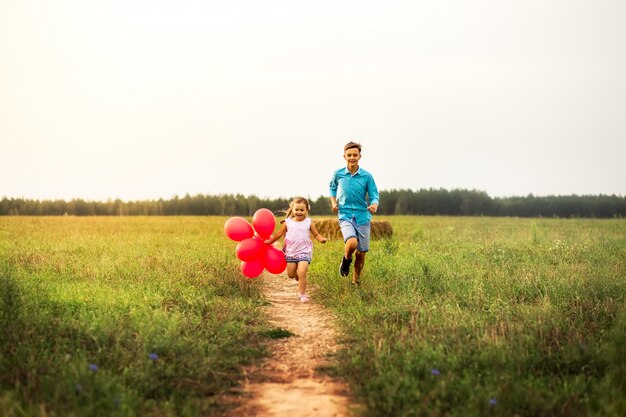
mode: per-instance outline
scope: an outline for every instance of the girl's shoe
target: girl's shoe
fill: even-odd
[[[304,303],[309,301],[309,298],[304,294],[300,294],[299,298],[301,302],[303,302]]]

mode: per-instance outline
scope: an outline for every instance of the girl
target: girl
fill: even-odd
[[[301,302],[307,302],[309,299],[305,294],[307,284],[306,277],[309,265],[312,259],[313,244],[310,237],[311,233],[320,243],[326,243],[327,239],[321,235],[316,229],[311,219],[307,216],[310,206],[306,198],[302,197],[296,197],[291,202],[289,208],[285,213],[286,217],[281,228],[276,235],[265,241],[266,244],[272,244],[281,237],[285,235],[284,245],[283,250],[285,253],[287,264],[287,275],[291,278],[295,278],[299,284],[299,298]]]

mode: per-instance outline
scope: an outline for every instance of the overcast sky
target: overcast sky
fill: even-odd
[[[363,144],[362,167],[372,172],[380,189],[459,188],[485,190],[490,196],[572,194],[626,194],[626,0],[457,0],[402,1],[132,0],[1,0],[0,5],[0,196],[42,199],[150,199],[177,195],[235,193],[265,197],[326,196],[332,170],[344,166],[343,145],[351,139]]]

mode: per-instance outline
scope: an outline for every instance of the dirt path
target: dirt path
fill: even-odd
[[[246,379],[240,399],[244,397],[244,403],[231,412],[232,416],[252,415],[266,417],[272,416],[329,417],[346,417],[351,415],[348,405],[348,386],[315,370],[328,362],[327,356],[337,351],[336,332],[332,317],[316,302],[315,293],[308,292],[311,299],[308,303],[302,303],[297,297],[297,283],[283,275],[264,275],[264,292],[271,305],[266,308],[270,324],[275,327],[285,329],[295,334],[295,336],[270,341],[271,357],[260,365],[246,369]]]

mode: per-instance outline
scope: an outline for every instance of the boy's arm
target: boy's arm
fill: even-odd
[[[331,208],[333,213],[336,214],[338,213],[338,206],[336,198],[336,196],[331,196],[330,198],[331,204]]]
[[[369,197],[370,203],[368,209],[372,214],[376,212],[378,207],[379,201],[379,193],[375,182],[372,176],[370,176],[367,185],[367,193]]]
[[[337,198],[336,200],[338,185],[336,172],[335,174],[334,172],[329,185],[329,190],[331,206],[333,214],[337,214],[338,213],[338,209]]]
[[[287,228],[286,224],[283,224],[279,231],[273,236],[269,239],[265,240],[264,244],[271,244],[278,240],[279,239],[286,233],[287,229]]]
[[[316,239],[317,240],[322,243],[326,243],[327,239],[320,234],[317,230],[313,222],[311,222],[311,224],[310,228],[311,232]]]

